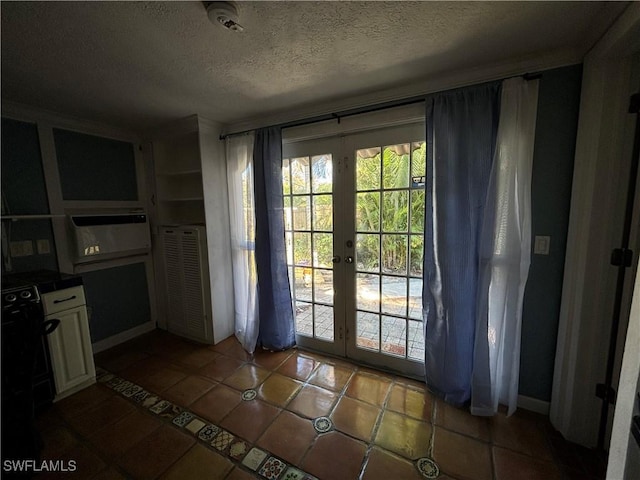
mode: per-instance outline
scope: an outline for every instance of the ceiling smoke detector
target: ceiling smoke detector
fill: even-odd
[[[234,2],[218,1],[213,1],[207,7],[207,14],[209,19],[212,23],[220,25],[229,30],[240,32],[245,29],[238,23],[238,12]]]

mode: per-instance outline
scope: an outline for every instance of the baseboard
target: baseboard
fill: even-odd
[[[518,397],[518,408],[520,408],[538,413],[545,415],[549,415],[550,407],[550,402],[544,401],[534,398],[526,396],[520,395]]]
[[[146,323],[107,338],[99,341],[92,344],[93,352],[95,354],[125,342],[143,334],[144,334],[156,329],[155,321],[151,321]]]

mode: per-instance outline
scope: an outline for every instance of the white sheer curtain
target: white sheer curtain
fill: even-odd
[[[507,405],[509,416],[515,411],[517,405],[519,374],[521,325],[524,290],[529,271],[531,243],[531,180],[538,93],[538,80],[528,81],[521,78],[514,78],[503,82],[499,123],[494,161],[491,174],[481,238],[478,304],[472,385],[471,412],[476,415],[492,415],[496,413],[499,403]]]
[[[228,137],[226,141],[227,178],[228,182],[232,254],[233,276],[235,303],[235,335],[248,353],[254,352],[258,335],[258,312],[257,279],[255,260],[255,229],[253,152],[254,142],[254,134],[249,134],[241,136]]]

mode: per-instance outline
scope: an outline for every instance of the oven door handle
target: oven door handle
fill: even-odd
[[[58,327],[60,323],[60,319],[50,319],[45,321],[44,321],[42,325],[42,334],[46,336],[52,333]]]
[[[76,298],[76,295],[73,295],[69,297],[64,299],[58,299],[53,301],[54,304],[62,303],[68,301],[72,300]]]

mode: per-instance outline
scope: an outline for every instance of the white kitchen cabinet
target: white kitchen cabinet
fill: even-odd
[[[94,383],[96,375],[91,342],[84,290],[82,286],[77,286],[43,294],[42,298],[46,320],[57,319],[61,322],[56,330],[47,337],[49,344],[52,365],[56,387],[56,401],[74,393]]]

